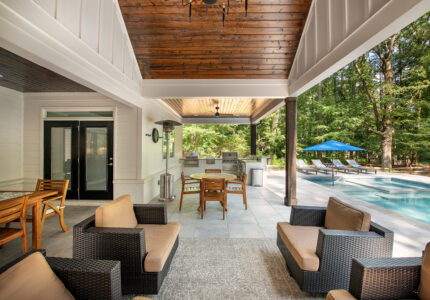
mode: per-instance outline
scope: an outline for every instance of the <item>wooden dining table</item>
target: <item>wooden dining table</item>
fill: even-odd
[[[202,180],[203,178],[218,179],[233,180],[237,178],[237,176],[233,174],[225,173],[196,173],[190,175],[190,178],[198,180]]]
[[[58,191],[50,190],[46,190],[42,191],[0,191],[0,201],[22,196],[28,195],[27,208],[32,206],[32,249],[41,249],[41,245],[42,225],[41,223],[42,219],[42,202],[44,198],[58,194]]]
[[[195,174],[191,174],[189,177],[196,180],[200,180],[200,181],[205,178],[216,179],[234,180],[238,177],[236,175],[227,173],[193,173]],[[201,208],[201,202],[199,206],[197,209],[199,212]],[[201,181],[200,184],[200,189],[202,192],[201,185]],[[201,196],[202,196],[200,192],[200,203],[201,201]]]

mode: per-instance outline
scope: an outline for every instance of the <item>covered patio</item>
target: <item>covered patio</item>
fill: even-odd
[[[65,211],[65,222],[69,229],[62,233],[56,217],[46,219],[36,252],[46,248],[47,261],[42,250],[41,261],[54,269],[55,257],[74,258],[60,267],[69,268],[83,258],[88,259],[88,268],[110,267],[108,279],[98,286],[97,279],[86,291],[104,288],[112,299],[130,299],[134,296],[147,295],[155,299],[323,299],[329,290],[321,289],[324,293],[306,293],[293,271],[302,272],[302,266],[289,267],[287,262],[295,259],[282,243],[278,223],[314,228],[316,249],[319,235],[340,231],[378,241],[384,239],[380,257],[416,257],[416,263],[430,237],[430,225],[405,217],[364,201],[310,182],[309,176],[296,173],[297,139],[297,99],[302,93],[430,10],[430,2],[425,0],[379,0],[359,1],[337,0],[278,0],[250,2],[246,16],[236,16],[220,30],[208,28],[210,22],[193,19],[186,14],[183,6],[172,1],[103,0],[99,1],[27,1],[4,0],[0,2],[0,148],[0,191],[33,191],[37,178],[70,180],[69,199],[57,207]],[[173,136],[175,145],[171,154],[158,139],[163,119],[183,124],[247,124],[250,131],[250,155],[257,155],[257,124],[267,116],[285,105],[285,171],[267,172],[264,187],[246,186],[248,209],[244,208],[241,195],[228,195],[228,209],[225,221],[218,203],[208,205],[203,220],[199,211],[199,195],[184,195],[182,211],[178,210],[181,190],[182,156],[182,126],[176,127]],[[325,209],[316,209],[318,217],[305,217],[293,224],[293,212],[305,206],[327,207],[329,198],[334,196],[342,200],[342,205],[366,218],[367,229],[325,228]],[[0,267],[22,256],[21,239],[14,239],[0,249]],[[175,201],[160,203],[160,177],[164,172],[174,174]],[[319,257],[322,247],[312,252],[313,269],[303,271],[319,275]],[[349,279],[350,259],[342,279]],[[29,240],[32,235],[31,224],[26,225]],[[22,208],[21,223],[25,224],[26,214]],[[56,167],[53,162],[56,152],[60,162]],[[33,210],[33,222],[41,207]],[[51,144],[51,136],[60,137]],[[100,216],[93,216],[99,207]],[[346,214],[338,218],[348,219]],[[303,223],[316,221],[313,225]]]

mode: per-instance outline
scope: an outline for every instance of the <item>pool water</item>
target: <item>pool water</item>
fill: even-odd
[[[338,191],[379,206],[389,209],[398,213],[415,219],[430,224],[430,185],[422,183],[394,178],[377,178],[355,179],[336,179],[333,184],[332,179],[322,178],[309,178],[307,180]]]

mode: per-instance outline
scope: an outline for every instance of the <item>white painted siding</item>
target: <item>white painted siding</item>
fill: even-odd
[[[82,14],[81,19],[82,17],[81,28],[81,39],[91,47],[94,51],[99,52],[99,34],[100,26],[99,28],[100,22],[100,0],[82,0]],[[97,19],[95,16],[99,16]]]
[[[72,1],[68,0],[57,0],[57,10],[56,19],[78,37],[80,34],[80,28],[81,6],[81,0],[76,0]]]
[[[2,184],[6,181],[13,181],[21,179],[22,175],[22,151],[23,129],[23,94],[0,86],[0,167],[0,184]]]
[[[64,26],[96,52],[105,58],[129,79],[137,82],[141,82],[141,77],[139,67],[132,48],[117,0],[32,0],[51,16]]]

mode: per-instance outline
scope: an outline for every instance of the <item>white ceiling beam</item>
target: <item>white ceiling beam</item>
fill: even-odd
[[[288,81],[285,79],[147,79],[143,80],[142,89],[143,96],[149,98],[182,98],[205,97],[225,97],[258,98],[284,98],[288,96]]]

